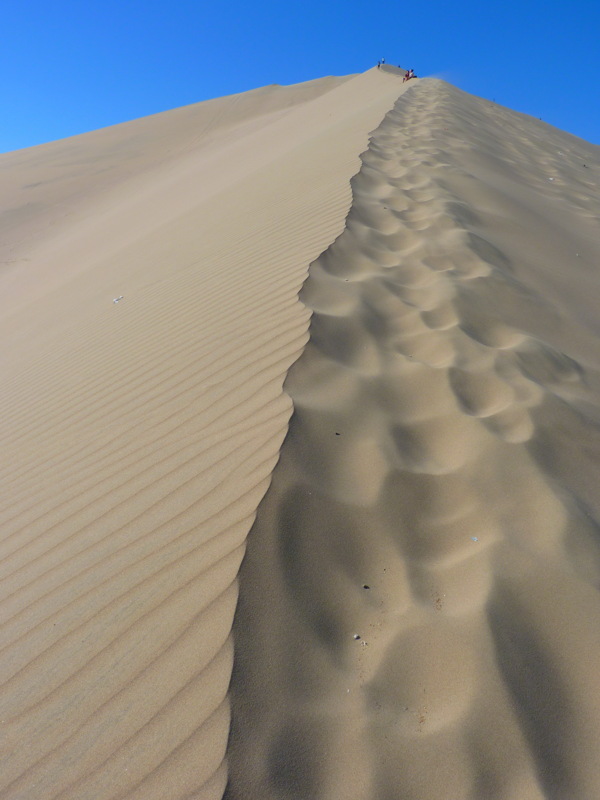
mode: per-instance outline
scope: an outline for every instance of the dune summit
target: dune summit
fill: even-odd
[[[0,551],[0,797],[36,799],[423,800],[590,800],[600,795],[600,543],[599,539],[600,387],[598,147],[430,78],[403,84],[396,71],[373,69],[364,74],[246,92],[0,157],[3,488]]]

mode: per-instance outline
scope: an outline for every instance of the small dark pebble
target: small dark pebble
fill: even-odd
[[[337,436],[342,435],[338,432],[336,432],[335,435]]]
[[[359,634],[354,634],[353,638],[356,640],[360,640],[361,638]]]
[[[370,586],[365,584],[364,586],[363,584],[363,589],[367,590],[370,589]]]

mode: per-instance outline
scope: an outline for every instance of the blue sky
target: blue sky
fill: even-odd
[[[266,1],[249,2],[129,0],[7,0],[2,13],[0,152],[37,144],[210,98],[243,91],[270,83],[290,84],[330,74],[342,75],[367,70],[382,56],[391,63],[413,68],[420,76],[440,76],[464,90],[534,116],[600,145],[600,1],[578,0],[561,4],[525,0],[512,4],[490,0],[391,2],[384,0],[306,0],[294,3]]]

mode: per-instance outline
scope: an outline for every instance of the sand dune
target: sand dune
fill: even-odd
[[[598,149],[531,118],[469,96],[435,79],[401,83],[397,69],[372,70],[362,75],[259,89],[0,157],[3,367],[0,622],[0,798],[184,798],[374,800],[594,800],[600,793],[599,597],[600,326],[598,322]]]

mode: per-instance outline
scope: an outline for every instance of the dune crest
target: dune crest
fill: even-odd
[[[600,657],[599,414],[600,402],[598,186],[599,150],[574,137],[433,80],[423,80],[404,92],[373,135],[352,184],[353,198],[344,231],[312,265],[300,296],[312,312],[309,342],[285,381],[295,409],[268,491],[259,508],[241,570],[241,591],[234,627],[235,649],[228,799],[427,800],[590,800],[600,793],[600,689],[596,665]]]

